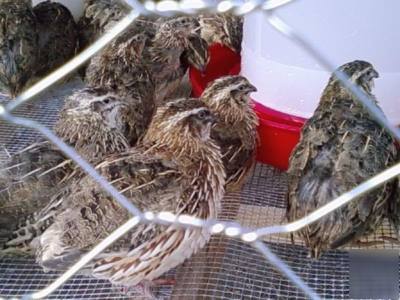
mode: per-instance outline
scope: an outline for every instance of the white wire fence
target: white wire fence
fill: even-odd
[[[34,101],[46,89],[68,74],[76,69],[104,47],[115,37],[126,29],[138,16],[147,14],[170,15],[177,13],[195,14],[206,11],[211,12],[231,12],[242,15],[255,10],[263,10],[270,24],[278,31],[308,52],[314,59],[330,72],[334,72],[335,67],[326,56],[322,55],[303,35],[292,28],[283,20],[276,16],[274,12],[284,5],[288,5],[295,0],[271,0],[267,1],[255,0],[245,1],[225,0],[220,2],[201,0],[185,0],[180,2],[167,0],[156,3],[148,1],[142,4],[136,0],[125,0],[132,8],[131,12],[93,44],[66,64],[37,83],[4,106],[0,105],[0,118],[8,122],[37,130],[53,143],[71,159],[76,163],[116,200],[132,214],[132,218],[116,230],[84,256],[68,270],[46,288],[23,297],[23,299],[38,299],[47,297],[75,274],[90,261],[114,242],[138,224],[145,222],[150,222],[168,225],[172,224],[186,228],[191,227],[206,228],[213,234],[223,234],[250,244],[256,249],[278,270],[289,278],[291,282],[304,292],[306,296],[312,299],[321,299],[318,295],[275,254],[260,240],[267,235],[294,232],[325,216],[348,202],[353,201],[359,196],[379,186],[400,174],[400,163],[378,174],[303,218],[288,224],[255,228],[247,228],[236,223],[213,220],[202,220],[189,216],[184,215],[176,216],[168,212],[161,212],[157,214],[150,212],[142,212],[137,208],[105,179],[71,147],[66,144],[49,129],[40,123],[30,119],[13,115],[13,111],[22,104],[28,101]],[[344,73],[336,72],[337,76],[384,128],[400,141],[400,130],[390,124],[365,93],[356,86],[349,83]]]

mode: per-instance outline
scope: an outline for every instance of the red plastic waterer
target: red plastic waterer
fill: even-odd
[[[288,160],[292,150],[299,140],[300,131],[306,119],[287,114],[274,110],[254,101],[254,108],[259,118],[260,124],[258,128],[258,132],[260,137],[260,144],[258,149],[257,160],[263,163],[268,164],[283,170],[288,169]],[[203,74],[193,68],[189,69],[189,74],[192,85],[193,93],[193,97],[199,97],[209,82],[225,75],[234,75],[239,74],[241,65],[240,56],[229,48],[216,44],[209,48],[210,61],[207,68]]]

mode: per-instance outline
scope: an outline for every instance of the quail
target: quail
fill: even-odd
[[[185,74],[181,81],[179,86],[169,97],[169,99],[176,99],[188,97],[191,95],[192,89],[188,71],[189,66],[192,66],[201,72],[204,73],[210,59],[208,51],[208,46],[205,40],[197,35],[189,37],[189,43],[187,48],[181,56],[181,64],[182,72]]]
[[[37,20],[37,30],[39,38],[39,54],[38,65],[35,71],[35,76],[42,77],[53,71],[69,60],[74,56],[76,50],[78,39],[78,33],[77,26],[70,11],[63,5],[57,2],[45,1],[35,6],[33,10]]]
[[[0,87],[9,94],[11,98],[16,98],[14,97],[28,87],[30,81],[33,77],[37,65],[38,53],[38,36],[36,18],[32,10],[31,1],[23,0],[18,1],[6,0],[0,0]]]
[[[324,90],[319,103],[313,115],[305,124],[301,132],[300,141],[291,154],[288,172],[288,199],[287,216],[290,222],[303,217],[317,209],[393,164],[396,158],[396,148],[393,138],[381,127],[356,98],[339,80],[334,73]],[[338,248],[348,243],[357,242],[363,235],[373,232],[382,221],[390,201],[390,195],[393,191],[394,182],[386,182],[385,184],[347,204],[299,231],[298,235],[303,239],[310,252],[310,256],[317,259],[325,250]],[[373,100],[374,104],[379,108],[378,102],[372,92],[374,78],[378,78],[378,73],[369,62],[357,60],[345,64],[337,69],[347,75],[349,82],[356,85]]]
[[[124,95],[134,93],[133,99],[140,97],[149,109],[145,115],[150,115],[154,105],[149,104],[154,101],[155,105],[162,104],[166,100],[179,96],[179,86],[187,71],[189,64],[193,64],[197,68],[204,69],[208,59],[205,43],[199,36],[199,24],[194,17],[180,17],[154,19],[142,18],[132,23],[122,35],[116,39],[100,53],[93,58],[86,72],[85,80],[90,86],[105,85],[109,88],[123,90]],[[150,96],[150,91],[154,92]],[[147,95],[143,96],[144,91]]]
[[[207,107],[196,99],[179,99],[159,107],[142,142],[134,148],[119,154],[108,156],[95,168],[142,211],[169,212],[179,215],[186,214],[203,219],[216,218],[224,192],[224,169],[219,148],[210,137],[210,131],[215,119]],[[35,239],[32,244],[36,247],[37,261],[46,269],[64,269],[77,260],[80,255],[88,251],[131,217],[128,211],[112,198],[89,177],[84,177],[70,188],[69,192],[62,197],[54,222],[43,234]],[[174,226],[164,226],[151,223],[144,223],[136,226],[114,245],[94,259],[89,268],[95,277],[107,279],[114,283],[128,286],[145,285],[185,260],[203,246],[211,236],[207,229],[191,228],[179,229]]]
[[[220,147],[227,176],[226,181],[226,191],[235,191],[239,190],[255,165],[256,151],[258,140],[257,125],[258,127],[258,119],[254,111],[249,95],[257,90],[245,77],[238,75],[236,76],[227,76],[217,79],[209,84],[202,94],[200,99],[208,105],[213,113],[218,117],[218,121],[212,130],[211,137],[217,142]]]
[[[79,48],[84,49],[92,43],[114,24],[128,14],[130,9],[125,5],[124,1],[116,0],[84,0],[84,10],[83,15],[78,22],[79,34]]]
[[[63,152],[50,142],[44,141],[32,145],[14,155],[3,165],[0,175],[0,236],[7,241],[3,252],[30,253],[29,242],[44,229],[50,220],[38,220],[37,211],[45,207],[53,196],[62,193],[64,187],[75,178],[76,166],[63,153]],[[87,88],[75,92],[67,101],[65,108],[61,111],[59,120],[55,126],[55,133],[77,151],[82,157],[90,162],[94,162],[100,159],[105,155],[125,151],[129,148],[129,135],[135,125],[133,116],[135,113],[125,101],[106,90],[99,88]]]
[[[155,93],[155,87],[151,75],[146,66],[142,63],[141,58],[142,54],[147,38],[145,34],[138,32],[138,28],[130,28],[104,49],[101,53],[94,57],[87,68],[85,81],[88,85],[93,87],[100,86],[117,94],[127,102],[135,113],[132,119],[137,125],[129,127],[133,130],[130,135],[130,144],[134,145],[137,141],[145,132],[154,112],[155,105],[154,101]]]
[[[145,54],[145,59],[149,70],[155,83],[155,101],[156,105],[160,105],[165,101],[169,101],[179,87],[182,80],[186,73],[187,67],[186,62],[192,63],[184,59],[186,49],[191,53],[195,53],[190,48],[190,37],[199,36],[199,24],[195,17],[183,16],[179,16],[160,21],[154,38],[152,41],[152,45]],[[195,41],[195,44],[199,44],[202,42]],[[198,61],[197,57],[193,56],[193,60],[195,59]],[[209,59],[203,57],[203,61]]]
[[[221,44],[228,47],[235,52],[240,54],[241,50],[242,37],[243,33],[243,17],[239,16],[229,13],[220,13],[218,14],[204,14],[199,16],[199,20],[201,27],[201,35],[207,42],[210,45],[217,43]]]
[[[208,64],[210,59],[208,51],[208,46],[206,41],[198,35],[193,35],[188,38],[188,46],[182,54],[181,59],[183,68],[187,68],[190,66],[192,66],[201,72],[204,72]]]

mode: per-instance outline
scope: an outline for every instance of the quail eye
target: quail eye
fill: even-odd
[[[110,100],[109,99],[105,99],[103,102],[106,104],[109,104]]]
[[[239,86],[238,90],[239,89],[241,91],[245,90],[244,89],[244,86]]]
[[[207,113],[204,111],[202,111],[198,113],[198,118],[203,119],[207,116]]]

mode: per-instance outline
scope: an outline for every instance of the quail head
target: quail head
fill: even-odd
[[[128,14],[130,9],[126,6],[124,1],[116,0],[84,0],[84,10],[83,15],[78,22],[79,34],[79,48],[84,49],[97,39],[109,28]]]
[[[37,76],[42,77],[55,70],[74,56],[77,47],[78,35],[77,26],[70,11],[63,5],[57,2],[45,1],[35,6],[33,10],[37,20],[37,29],[39,37],[39,59],[35,74]]]
[[[302,130],[300,141],[291,154],[288,175],[288,203],[287,216],[290,222],[303,217],[383,170],[392,165],[396,158],[396,150],[393,138],[381,127],[356,98],[333,74],[323,92],[319,104],[312,117],[307,121]],[[375,230],[380,224],[390,202],[390,195],[393,191],[394,182],[386,182],[383,186],[379,187],[338,209],[303,229],[298,233],[309,249],[312,257],[317,258],[326,250],[336,248],[352,242],[357,242],[362,236]],[[347,75],[349,81],[357,86],[372,99],[375,105],[379,107],[372,92],[374,78],[378,78],[378,73],[370,63],[363,61],[358,60],[342,65],[339,70]]]
[[[32,78],[37,65],[38,51],[38,37],[36,23],[36,18],[33,13],[30,1],[22,1],[0,0],[0,88],[4,89],[9,95],[13,98],[27,87],[28,83]]]
[[[49,217],[42,219],[36,212],[46,207],[53,196],[61,192],[74,179],[76,172],[76,166],[55,146],[49,142],[40,142],[30,146],[11,157],[9,161],[4,164],[0,176],[0,237],[7,240],[3,253],[12,252],[30,252],[29,242],[44,230],[50,221]],[[130,106],[116,95],[102,89],[87,88],[76,92],[71,96],[61,113],[60,118],[55,127],[56,134],[68,144],[73,147],[86,159],[90,162],[95,162],[107,154],[122,152],[128,149],[130,135],[134,128],[134,118]]]
[[[142,211],[169,212],[179,215],[186,214],[204,219],[215,218],[219,209],[224,190],[224,170],[219,149],[210,137],[210,130],[215,120],[208,108],[200,101],[193,99],[182,99],[159,107],[141,144],[124,153],[108,156],[95,168]],[[89,177],[85,177],[70,187],[69,191],[60,201],[60,206],[54,218],[54,223],[32,243],[37,249],[37,261],[47,269],[64,269],[129,219],[132,216]],[[182,262],[205,244],[210,237],[208,230],[199,228],[178,228],[174,226],[164,226],[151,223],[144,223],[136,226],[120,240],[96,258],[90,266],[92,274],[99,278],[105,278],[116,284],[132,286],[151,281]]]
[[[60,118],[55,127],[55,131],[66,142],[74,147],[85,158],[89,159],[96,158],[100,158],[106,154],[120,152],[127,149],[129,143],[131,131],[134,131],[135,123],[132,109],[122,98],[106,89],[90,87],[77,91],[69,97],[65,106],[60,114]]]
[[[159,46],[163,46],[166,48],[184,48],[186,49],[189,42],[189,37],[194,36],[200,36],[200,24],[196,18],[189,16],[175,16],[177,17],[165,18],[160,18],[157,20],[158,24],[157,31],[156,31],[154,43]]]
[[[178,87],[173,93],[169,95],[167,100],[174,99],[185,98],[190,96],[192,92],[192,87],[191,82],[189,76],[188,69],[190,65],[203,73],[207,66],[210,58],[208,52],[208,46],[205,40],[204,40],[199,36],[193,36],[189,38],[189,42],[188,47],[183,53],[181,57],[181,64],[182,72],[185,74],[182,79]]]
[[[228,47],[237,53],[241,53],[241,47],[243,31],[243,17],[228,13],[222,13],[220,14],[205,14],[199,16],[199,20],[201,27],[201,36],[206,40],[209,45],[216,43],[218,43]]]
[[[253,110],[249,95],[257,89],[244,77],[239,75],[237,76],[226,76],[218,79],[208,85],[201,96],[201,100],[207,104],[212,112],[218,117],[218,121],[212,130],[211,137],[219,144],[222,153],[223,161],[227,176],[226,181],[226,191],[234,191],[240,189],[245,180],[253,168],[255,163],[256,151],[258,136],[257,132],[258,118]]]
[[[191,63],[191,60],[195,61],[198,66],[203,64],[208,58],[204,56],[205,52],[200,48],[203,47],[200,40],[196,40],[196,36],[199,37],[199,24],[195,17],[184,16],[171,18],[166,20],[162,19],[158,21],[159,25],[151,46],[145,56],[149,70],[155,83],[156,89],[155,93],[156,105],[160,105],[166,100],[170,100],[179,88],[181,82],[186,73],[187,67],[187,63]],[[190,54],[190,60],[185,61],[186,49]],[[200,53],[201,57],[198,56]]]
[[[183,67],[186,68],[190,65],[202,72],[204,72],[208,64],[210,59],[208,51],[208,47],[207,43],[204,39],[197,35],[194,35],[188,38],[188,45],[183,53],[181,58]]]

